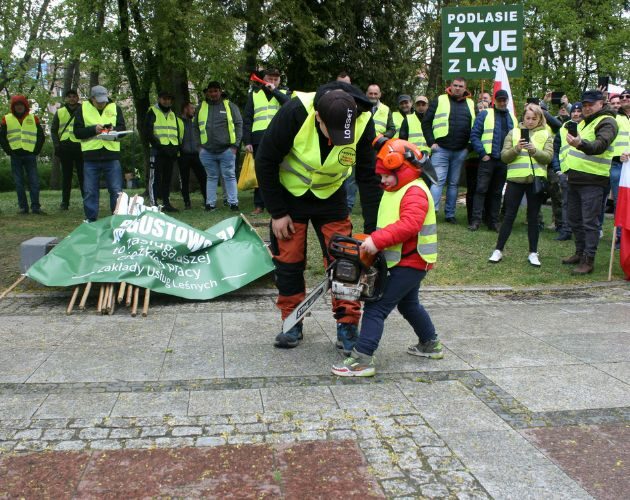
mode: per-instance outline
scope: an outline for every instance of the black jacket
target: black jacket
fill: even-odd
[[[81,106],[77,111],[75,116],[74,131],[75,136],[79,139],[87,139],[97,135],[95,126],[86,127],[83,115],[82,108]],[[120,152],[110,151],[103,147],[101,149],[83,152],[83,157],[85,161],[103,161],[120,160]],[[117,119],[116,124],[113,124],[116,131],[124,131],[126,128],[123,113],[120,107],[116,104],[117,114]]]
[[[294,139],[309,114],[299,99],[293,99],[279,109],[266,131],[258,148],[255,163],[259,186],[267,208],[273,218],[280,218],[288,214],[296,221],[304,222],[311,218],[316,218],[323,223],[341,219],[347,216],[346,191],[341,187],[332,196],[324,200],[319,199],[310,191],[299,197],[295,197],[282,186],[279,179],[279,165],[291,149]],[[380,181],[374,173],[375,154],[371,144],[375,136],[374,124],[371,119],[357,144],[355,172],[363,213],[366,233],[372,232],[376,226],[376,218],[381,196]],[[318,88],[314,102],[316,108],[319,99],[327,90],[342,89],[352,95],[360,112],[371,112],[371,103],[359,89],[344,82],[332,82]],[[332,149],[327,139],[317,127],[322,163]]]
[[[471,128],[471,124],[475,117],[471,116],[467,101],[469,95],[467,91],[464,98],[455,98],[448,93],[451,105],[449,117],[449,134],[436,140],[433,134],[432,126],[438,103],[438,98],[432,100],[428,108],[422,121],[422,127],[425,140],[430,148],[435,142],[442,148],[450,150],[461,150],[467,148],[470,138]]]

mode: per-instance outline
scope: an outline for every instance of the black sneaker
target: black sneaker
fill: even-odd
[[[239,207],[238,204],[230,204],[229,206],[230,210],[235,211],[239,211]]]
[[[553,240],[560,241],[567,241],[572,239],[572,233],[570,232],[560,232],[560,234]]]
[[[29,210],[24,208],[20,208],[22,209],[19,209],[18,214],[23,215],[27,215],[29,214]]]
[[[426,357],[432,359],[442,359],[444,355],[442,346],[439,340],[435,339],[424,342],[419,342],[418,344],[411,346],[407,349],[407,353],[415,356]]]
[[[281,332],[276,336],[275,340],[274,347],[279,348],[285,348],[285,349],[297,347],[303,338],[302,328],[303,328],[302,323],[299,323],[293,327],[286,333]]]
[[[32,212],[33,214],[40,215],[44,216],[48,214],[44,211],[40,209],[33,209]]]
[[[455,217],[446,217],[445,220],[448,223],[452,224],[456,224],[457,222]]]
[[[166,205],[162,207],[162,212],[175,213],[179,212],[179,210],[173,206],[169,204]]]
[[[67,211],[69,209],[69,205],[65,203],[61,203],[59,207],[59,209],[63,211]]]
[[[479,229],[480,225],[480,224],[476,222],[472,222],[468,227],[468,230],[472,231],[476,231]]]
[[[209,211],[208,212],[216,210],[216,206],[207,204],[206,206],[205,204],[205,211]]]

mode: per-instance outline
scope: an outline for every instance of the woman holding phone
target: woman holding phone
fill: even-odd
[[[534,181],[536,177],[547,179],[547,165],[551,162],[553,155],[553,136],[547,131],[546,122],[542,109],[537,104],[528,104],[525,108],[523,122],[509,132],[505,139],[501,153],[501,160],[507,164],[507,185],[504,198],[505,210],[505,216],[500,229],[496,247],[489,259],[493,264],[502,261],[504,247],[511,233],[514,221],[518,212],[519,206],[524,193],[527,199],[527,214],[529,247],[528,262],[532,265],[537,267],[541,266],[537,250],[539,236],[538,217],[542,202],[542,193],[537,191],[537,185]]]

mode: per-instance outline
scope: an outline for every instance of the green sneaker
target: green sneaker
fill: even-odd
[[[375,375],[374,356],[370,356],[364,355],[353,350],[349,357],[346,358],[342,363],[333,365],[331,369],[332,373],[338,376],[347,377],[371,377]]]
[[[411,346],[407,349],[407,353],[415,356],[426,357],[432,359],[442,359],[444,356],[443,352],[443,348],[439,340],[435,339],[424,342],[420,342],[416,345]]]

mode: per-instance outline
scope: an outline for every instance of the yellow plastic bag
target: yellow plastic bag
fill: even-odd
[[[245,156],[237,185],[238,189],[242,191],[249,190],[253,189],[258,187],[255,170],[255,166],[253,154],[248,151]]]

